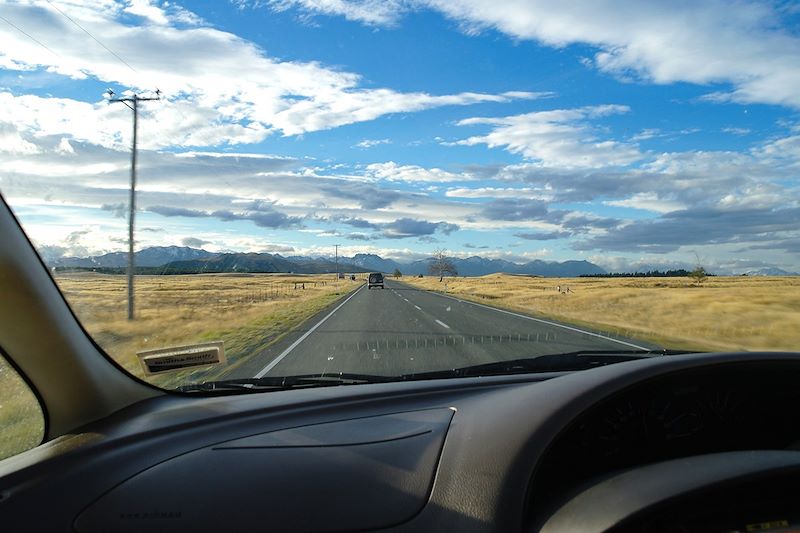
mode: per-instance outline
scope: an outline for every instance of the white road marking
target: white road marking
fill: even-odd
[[[450,329],[450,326],[449,326],[443,322],[437,319],[434,321],[445,328]]]
[[[537,322],[591,336],[600,338],[637,349],[642,350],[648,350],[648,348],[624,341],[612,338],[604,335],[583,330],[578,328],[528,316],[513,312],[496,308],[478,303],[465,300],[442,294],[437,295],[464,303],[488,309],[494,311]]]
[[[414,306],[415,308],[420,311],[422,310],[419,306],[415,305]]]
[[[272,361],[254,376],[256,379],[264,376],[295,348],[328,319],[360,291],[364,285],[362,285],[346,299],[305,333],[294,342]]]

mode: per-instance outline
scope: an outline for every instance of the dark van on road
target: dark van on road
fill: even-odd
[[[368,280],[368,289],[372,289],[374,287],[380,287],[382,290],[384,287],[384,277],[382,273],[370,273]]]

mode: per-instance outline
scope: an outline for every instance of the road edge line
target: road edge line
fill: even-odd
[[[651,349],[631,343],[612,338],[601,334],[583,330],[578,328],[550,321],[529,316],[471,301],[458,298],[434,291],[431,292],[456,301],[473,305],[499,312],[549,325],[592,336],[608,340],[620,344],[642,350],[649,350]]]
[[[257,378],[261,378],[273,368],[295,348],[328,319],[343,306],[361,290],[363,289],[364,285],[363,284],[328,314],[297,339],[253,377]]]

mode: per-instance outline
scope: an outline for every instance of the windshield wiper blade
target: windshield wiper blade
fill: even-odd
[[[572,352],[541,355],[525,358],[485,363],[437,371],[404,375],[403,380],[418,379],[431,379],[526,373],[558,372],[584,370],[591,368],[627,361],[662,356],[695,353],[688,351],[666,350],[582,350]]]
[[[664,349],[642,349],[620,350],[581,350],[556,354],[556,356],[560,356],[581,355],[579,356],[596,355],[600,356],[607,355],[630,356],[636,358],[637,356],[646,357],[651,357],[677,355],[696,353],[701,353],[696,351]]]
[[[330,374],[312,374],[289,376],[265,376],[257,378],[240,378],[205,382],[180,386],[174,389],[181,392],[240,392],[244,391],[261,392],[269,390],[279,390],[300,388],[390,382],[399,379],[386,376],[352,373],[334,373]]]
[[[352,373],[310,374],[287,376],[265,376],[257,378],[240,378],[205,382],[180,386],[175,389],[180,392],[209,392],[214,393],[261,392],[315,387],[377,383],[510,374],[576,371],[627,361],[661,356],[694,353],[689,351],[665,350],[582,350],[566,353],[538,355],[531,357],[485,363],[463,367],[394,376]]]

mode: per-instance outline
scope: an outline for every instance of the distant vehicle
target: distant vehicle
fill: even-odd
[[[345,279],[345,274],[343,273],[338,273],[338,279]]]
[[[374,287],[379,287],[384,290],[384,277],[382,273],[370,273],[368,280],[368,289],[372,289]]]

